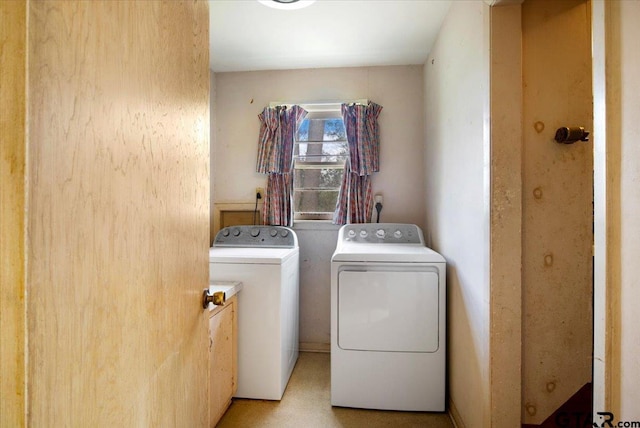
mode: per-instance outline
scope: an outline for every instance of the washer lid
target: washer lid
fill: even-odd
[[[257,247],[212,247],[209,251],[209,262],[213,264],[222,263],[249,264],[282,264],[284,263],[299,253],[299,248],[279,248]]]
[[[430,248],[417,244],[374,244],[344,243],[338,246],[332,257],[332,262],[341,262],[345,261],[354,262],[390,262],[425,263],[445,263],[444,257]]]

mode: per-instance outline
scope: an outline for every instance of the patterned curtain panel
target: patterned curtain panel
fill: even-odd
[[[264,197],[262,217],[264,224],[292,226],[292,193],[293,189],[292,174],[294,136],[297,125],[302,121],[308,112],[299,106],[295,105],[291,107],[281,106],[265,108],[258,117],[261,122],[261,126],[258,144],[258,153],[256,167],[257,172],[268,174],[267,188]]]
[[[342,104],[342,112],[349,148],[350,159],[346,167],[333,219],[333,224],[360,223],[370,222],[372,213],[373,203],[371,180],[371,175],[379,170],[379,128],[377,120],[382,109],[380,105],[371,102],[367,105],[353,104]]]
[[[292,181],[293,175],[290,173],[270,173],[268,176],[265,199],[264,199],[262,215],[263,220],[263,224],[270,225],[279,225],[290,226],[292,217],[292,192],[293,188]]]

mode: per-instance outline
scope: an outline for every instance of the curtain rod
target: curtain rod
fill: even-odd
[[[333,101],[311,102],[270,102],[268,107],[301,105],[302,106],[306,105],[309,106],[327,106],[340,105],[344,103],[349,104],[361,104],[365,105],[369,104],[369,99],[358,99],[356,100],[343,100],[332,102]]]

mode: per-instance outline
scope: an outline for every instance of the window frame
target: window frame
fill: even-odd
[[[348,145],[346,134],[344,140],[326,141],[298,141],[298,127],[297,125],[294,139],[293,174],[293,190],[292,194],[293,212],[293,221],[323,221],[332,220],[335,210],[330,212],[320,211],[298,211],[296,208],[296,193],[307,190],[316,192],[325,190],[338,192],[336,203],[342,184],[342,178],[338,187],[332,188],[296,186],[296,170],[311,170],[338,169],[344,172],[346,168],[346,164],[349,160]],[[335,155],[342,159],[332,161],[310,160],[300,160],[296,154],[299,150],[299,144],[324,144],[327,143],[340,143],[346,150],[346,155]],[[342,103],[325,103],[321,104],[298,104],[308,112],[308,115],[304,118],[309,120],[316,119],[342,119],[341,107]]]

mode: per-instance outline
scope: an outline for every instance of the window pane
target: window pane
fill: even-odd
[[[298,128],[296,140],[301,142],[316,141],[316,142],[346,140],[346,133],[343,121],[341,118],[333,118],[313,119],[305,118]]]
[[[297,218],[310,219],[329,219],[334,211],[344,172],[344,166],[349,154],[344,124],[339,109],[320,112],[312,112],[302,121],[297,131],[294,152],[294,211]]]
[[[296,144],[294,154],[297,160],[305,162],[343,162],[348,157],[348,149],[345,142],[311,142],[307,143],[300,143]]]
[[[341,119],[324,119],[324,136],[323,141],[331,141],[346,140],[346,133],[343,120]]]
[[[298,141],[308,141],[309,124],[309,120],[308,119],[304,119],[300,125],[299,125],[296,137],[297,142]]]
[[[294,211],[301,214],[312,213],[330,213],[334,212],[338,196],[338,190],[304,190],[296,189],[294,192]]]
[[[338,189],[341,184],[344,171],[342,168],[328,168],[308,169],[295,169],[294,174],[294,185],[296,189],[306,188],[317,189]]]

